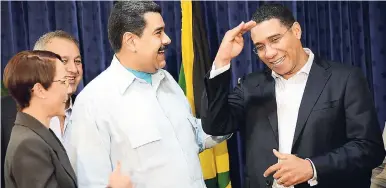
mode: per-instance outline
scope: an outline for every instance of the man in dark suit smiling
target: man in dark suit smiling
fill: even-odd
[[[217,135],[225,135],[239,130],[246,131],[246,187],[271,187],[275,188],[288,187],[298,187],[339,188],[347,187],[364,188],[370,186],[371,170],[381,163],[385,155],[381,134],[372,98],[365,78],[360,69],[321,59],[308,48],[303,48],[300,40],[302,32],[300,24],[296,22],[291,12],[284,6],[277,4],[267,4],[259,8],[254,14],[251,22],[243,23],[226,33],[216,56],[212,69],[205,79],[205,90],[202,103],[202,116],[203,128],[208,134]],[[243,33],[250,31],[255,48],[253,50],[269,69],[263,72],[254,72],[242,78],[232,92],[229,88],[231,78],[230,61],[239,54],[243,48]]]

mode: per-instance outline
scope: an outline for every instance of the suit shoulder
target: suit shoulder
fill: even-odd
[[[358,67],[353,65],[341,63],[336,61],[331,61],[321,60],[323,61],[322,64],[324,65],[328,65],[329,67],[327,68],[331,71],[333,78],[334,76],[334,80],[337,80],[342,79],[347,80],[349,76],[353,74],[357,76],[364,77],[365,77],[365,75],[363,71]]]
[[[30,129],[26,127],[18,125],[15,125],[12,130],[11,136],[11,140],[16,140],[20,143],[27,144],[30,142],[35,143],[45,143],[45,141],[36,133]]]
[[[22,152],[28,148],[34,148],[34,150],[42,150],[44,148],[48,148],[48,144],[38,135],[33,131],[23,126],[15,125],[13,128],[8,148],[7,153],[8,154],[12,155],[17,152]]]

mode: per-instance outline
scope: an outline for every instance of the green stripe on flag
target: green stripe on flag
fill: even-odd
[[[181,66],[180,70],[178,83],[183,91],[186,96],[186,83],[184,71],[183,64],[181,64]]]

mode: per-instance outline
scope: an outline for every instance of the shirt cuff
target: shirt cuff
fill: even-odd
[[[219,144],[224,141],[230,139],[233,134],[232,132],[231,134],[223,136],[214,136],[208,135],[205,139],[205,149],[207,149],[212,148],[218,144]]]
[[[308,179],[308,183],[310,186],[314,186],[318,184],[317,179],[317,174],[316,169],[312,161],[308,158],[305,159],[307,160],[311,163],[313,170],[313,178],[309,180]]]
[[[210,79],[214,78],[215,76],[219,75],[224,72],[228,70],[229,70],[230,66],[230,64],[227,65],[218,69],[216,69],[215,64],[216,63],[213,63],[212,68],[210,74]]]

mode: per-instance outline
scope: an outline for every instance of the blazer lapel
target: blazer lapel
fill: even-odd
[[[306,85],[300,106],[298,116],[292,147],[294,146],[302,131],[312,110],[324,88],[331,75],[331,73],[329,69],[330,65],[326,62],[321,60],[315,56],[313,65],[312,65]]]
[[[62,165],[66,171],[76,184],[76,176],[65,150],[65,149],[55,135],[51,133],[49,129],[48,129],[36,119],[33,117],[27,114],[22,112],[18,112],[16,117],[15,124],[16,124],[27,127],[33,131],[37,134],[51,146],[56,153]]]
[[[263,85],[262,86],[262,93],[264,105],[265,106],[269,122],[272,128],[273,132],[274,133],[276,142],[279,143],[278,140],[278,124],[277,107],[275,91],[275,81],[273,77],[267,73],[266,78],[265,84]]]

